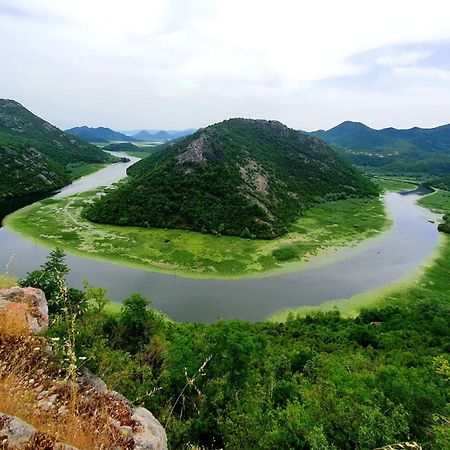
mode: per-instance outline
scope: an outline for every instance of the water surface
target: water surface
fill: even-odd
[[[68,278],[70,286],[81,287],[82,279],[87,278],[92,285],[107,287],[110,298],[119,301],[134,292],[138,292],[151,299],[153,307],[164,312],[176,321],[211,322],[219,318],[229,319],[236,318],[252,321],[258,321],[281,309],[318,304],[331,299],[346,298],[365,291],[375,289],[402,278],[421,263],[431,252],[438,242],[438,232],[434,223],[429,222],[437,217],[415,203],[419,196],[416,192],[409,195],[390,193],[383,198],[394,225],[386,232],[355,247],[339,251],[337,260],[321,266],[316,266],[292,273],[239,280],[207,279],[191,279],[130,268],[69,254],[66,259],[71,271]],[[7,267],[10,274],[21,276],[38,267],[45,259],[49,250],[38,245],[5,228],[0,228],[0,269]],[[116,164],[79,180],[57,195],[70,195],[118,180],[124,173],[128,164]]]

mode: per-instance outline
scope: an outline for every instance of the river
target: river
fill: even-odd
[[[331,299],[347,298],[356,294],[381,287],[402,278],[422,263],[431,253],[439,239],[436,225],[428,221],[437,219],[435,215],[415,203],[420,196],[414,192],[409,194],[389,193],[384,197],[387,210],[393,222],[393,226],[379,236],[352,247],[339,250],[333,261],[322,265],[314,264],[314,257],[311,267],[291,273],[237,280],[209,279],[192,279],[140,270],[68,254],[66,260],[70,268],[68,280],[70,286],[81,287],[82,279],[87,278],[91,284],[107,288],[111,299],[119,301],[134,292],[138,292],[150,299],[153,307],[167,314],[174,320],[193,322],[211,322],[219,318],[229,319],[236,318],[252,321],[258,321],[281,309],[298,307],[304,305],[317,305]],[[0,228],[0,270],[20,277],[35,269],[45,260],[49,250],[38,245],[5,228]],[[118,163],[80,179],[60,192],[57,196],[70,195],[115,182],[125,176],[126,168],[138,159],[132,158],[131,163]]]

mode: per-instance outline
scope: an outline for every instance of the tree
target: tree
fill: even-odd
[[[140,350],[147,344],[154,333],[155,329],[155,322],[154,314],[147,308],[151,302],[139,294],[134,293],[128,298],[124,299],[119,322],[120,334],[120,338],[123,347],[132,353],[136,353]]]
[[[50,315],[58,315],[67,308],[67,312],[80,314],[84,312],[87,306],[84,294],[80,291],[72,288],[68,289],[66,283],[66,277],[70,270],[64,260],[65,256],[64,251],[60,248],[56,248],[50,252],[45,263],[42,264],[38,270],[28,273],[26,277],[19,281],[19,285],[24,287],[29,286],[42,289],[46,296]]]

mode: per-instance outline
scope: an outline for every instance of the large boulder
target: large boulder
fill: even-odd
[[[97,400],[101,398],[101,402],[108,404],[113,425],[121,431],[123,435],[130,437],[133,443],[133,450],[167,450],[167,439],[165,430],[160,423],[153,415],[150,411],[142,407],[135,407],[131,402],[118,392],[109,390],[104,382],[86,369],[83,374],[78,380],[80,386],[84,387],[84,394],[87,398],[96,396]]]
[[[132,417],[136,424],[135,428],[133,430],[133,437],[135,445],[134,450],[167,450],[167,442],[165,430],[151,412],[144,408],[139,407],[134,409]]]
[[[7,315],[21,315],[25,317],[26,322],[26,326],[30,334],[36,334],[45,331],[48,327],[48,307],[44,292],[42,290],[30,287],[23,288],[17,287],[6,289],[0,289],[0,312]]]

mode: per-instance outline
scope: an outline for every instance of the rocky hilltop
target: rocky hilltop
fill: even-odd
[[[135,407],[119,393],[109,390],[103,381],[86,371],[71,374],[70,367],[64,367],[58,358],[52,341],[35,335],[46,331],[48,324],[48,309],[44,293],[40,289],[15,287],[10,289],[0,289],[0,448],[11,449],[57,450],[106,449],[113,448],[117,450],[167,450],[165,431],[156,418],[145,408]]]
[[[328,200],[376,195],[378,191],[373,184],[340,158],[329,146],[319,139],[291,129],[276,121],[241,119],[231,119],[203,129],[170,145],[165,149],[141,161],[129,168],[130,179],[126,184],[102,197],[85,211],[86,217],[92,221],[145,227],[176,228],[247,237],[272,238],[287,232],[290,223],[312,204]]]
[[[67,134],[51,124],[33,114],[16,101],[7,99],[0,99],[0,200],[7,197],[20,196],[50,191],[61,187],[70,182],[70,173],[66,166],[70,164],[78,164],[104,162],[110,158],[107,154],[96,147]]]

